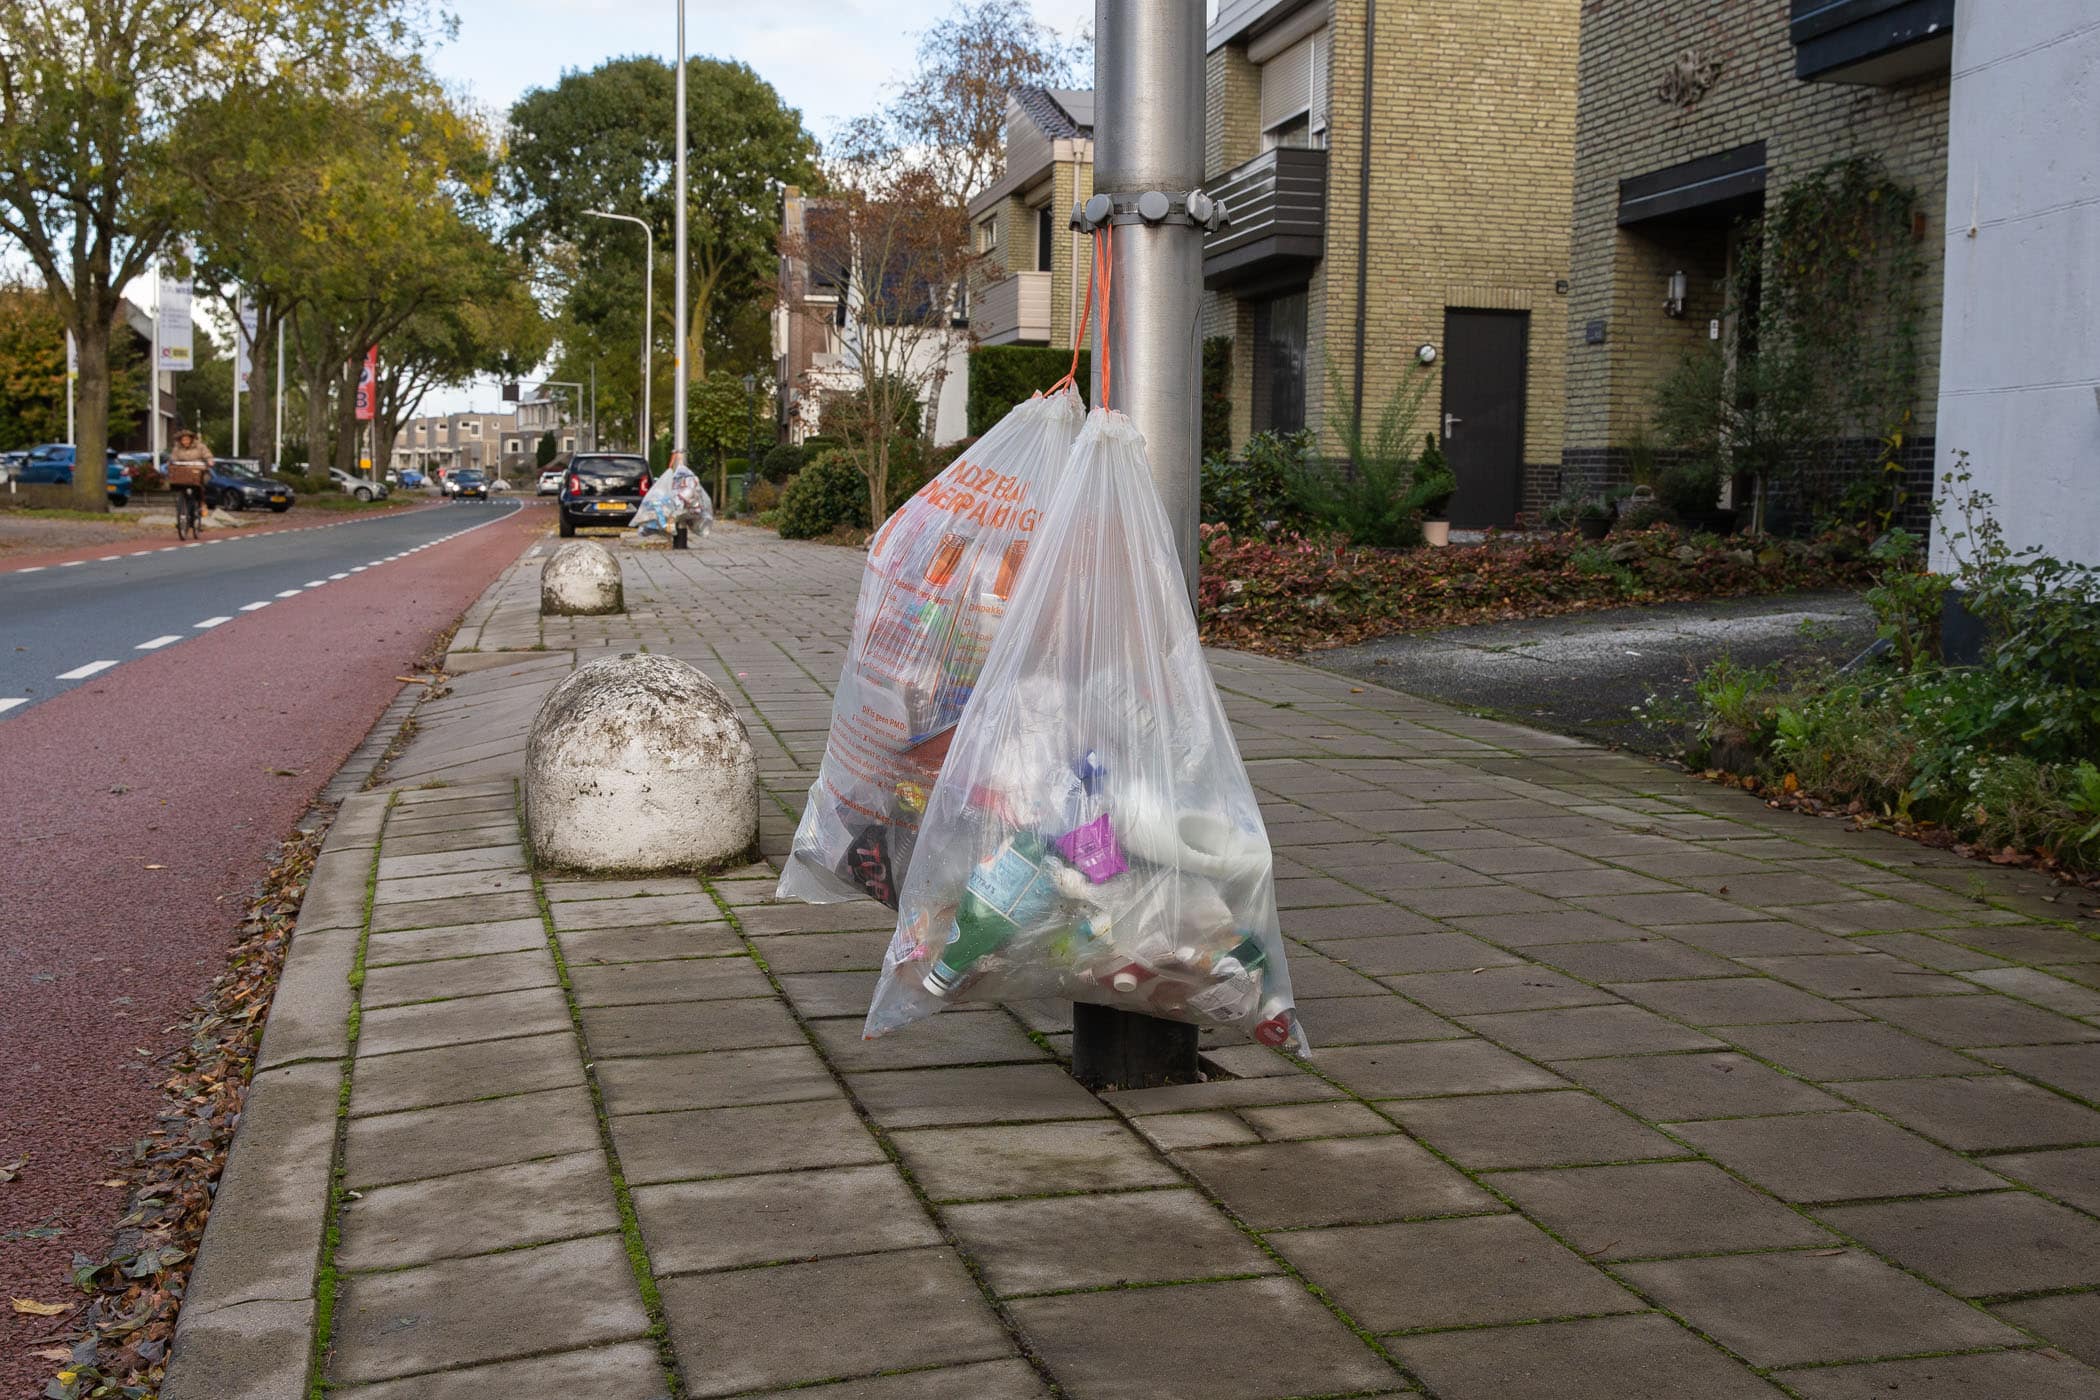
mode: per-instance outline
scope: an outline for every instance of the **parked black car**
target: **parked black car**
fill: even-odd
[[[262,475],[258,464],[241,459],[221,459],[215,463],[203,488],[205,503],[209,507],[236,511],[248,508],[267,508],[277,513],[288,512],[295,500],[295,491],[285,482]]]
[[[652,482],[647,458],[635,454],[580,454],[572,458],[558,495],[559,533],[563,538],[573,536],[577,528],[595,526],[626,527],[632,520]]]
[[[470,469],[461,469],[453,472],[449,479],[452,489],[451,494],[455,500],[471,497],[487,500],[489,496],[487,479],[481,472]]]

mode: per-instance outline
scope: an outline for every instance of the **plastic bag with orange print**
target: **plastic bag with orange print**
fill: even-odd
[[[1021,404],[893,514],[870,543],[849,649],[835,697],[826,750],[779,883],[778,896],[825,904],[865,896],[895,908],[923,814],[955,726],[971,694],[1028,552],[1048,485],[1064,466],[1086,411],[1076,390],[1063,386]]]

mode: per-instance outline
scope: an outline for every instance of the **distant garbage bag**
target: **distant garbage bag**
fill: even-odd
[[[639,536],[670,535],[681,527],[704,536],[710,532],[714,519],[711,499],[695,474],[681,462],[672,466],[644,495],[631,525]]]
[[[1172,534],[1150,474],[1141,436],[1121,412],[1094,410],[1053,490],[1022,576],[930,797],[865,1032],[874,1037],[963,1000],[1056,998],[1104,1004],[1181,1021],[1235,1027],[1265,1045],[1306,1044],[1296,1019],[1275,901],[1272,856],[1257,804],[1200,647]]]
[[[868,896],[894,909],[917,841],[919,823],[955,725],[977,684],[987,651],[1033,548],[1046,487],[1063,466],[1085,411],[1076,391],[1067,388],[1024,401],[889,517],[870,544],[847,657],[836,694],[826,750],[778,886],[778,895],[821,904]]]

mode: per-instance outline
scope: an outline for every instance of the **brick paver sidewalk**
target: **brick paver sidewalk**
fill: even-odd
[[[1068,1022],[1057,1006],[956,1010],[874,1043],[858,1033],[889,928],[877,907],[773,905],[767,865],[713,879],[564,880],[532,873],[518,839],[512,785],[537,699],[581,658],[639,645],[691,659],[740,701],[761,758],[765,854],[778,861],[821,748],[862,556],[729,527],[684,555],[624,548],[629,617],[540,621],[532,556],[478,605],[459,636],[451,693],[427,701],[382,790],[348,803],[317,873],[179,1338],[167,1400],[306,1394],[310,1353],[334,1393],[363,1400],[776,1395],[836,1400],[1383,1395],[1421,1390],[1451,1400],[2100,1397],[2100,943],[2043,881],[1779,812],[1655,765],[1273,660],[1213,656],[1275,843],[1294,977],[1317,1056],[1306,1064],[1245,1044],[1210,1046],[1208,1084],[1093,1097],[1063,1071]]]

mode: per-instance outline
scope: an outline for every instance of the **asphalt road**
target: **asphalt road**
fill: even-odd
[[[1869,611],[1856,593],[1830,592],[1652,605],[1406,634],[1308,654],[1304,659],[1317,667],[1430,698],[1505,715],[1518,721],[1651,753],[1676,754],[1684,735],[1673,726],[1654,727],[1633,713],[1653,696],[1688,708],[1695,680],[1712,662],[1727,657],[1747,666],[1848,661],[1873,641],[1874,628]]]
[[[12,696],[32,698],[0,719],[0,930],[0,1164],[23,1163],[12,1181],[0,1181],[0,1397],[39,1395],[55,1367],[37,1354],[64,1321],[16,1313],[4,1300],[78,1301],[67,1280],[73,1252],[100,1257],[125,1200],[115,1171],[160,1108],[160,1065],[179,1042],[181,1022],[220,970],[268,858],[401,689],[401,682],[497,575],[552,524],[550,511],[507,504],[438,509],[41,572],[0,573],[0,623]],[[103,659],[120,662],[73,683],[57,675]]]
[[[381,574],[404,558],[517,511],[518,502],[456,503],[432,509],[371,516],[254,536],[230,535],[156,549],[0,572],[0,722],[142,655],[171,647],[288,599],[373,572]]]

